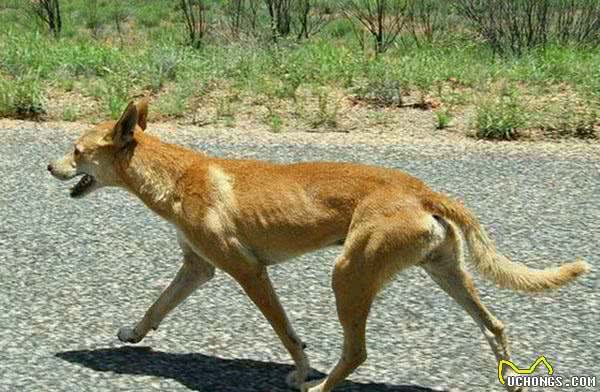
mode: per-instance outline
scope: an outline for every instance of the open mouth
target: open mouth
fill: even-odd
[[[79,180],[77,184],[70,189],[70,197],[75,198],[80,197],[84,195],[91,189],[95,182],[95,180],[93,176],[86,174]]]

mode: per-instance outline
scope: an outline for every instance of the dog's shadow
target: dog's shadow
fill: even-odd
[[[284,378],[294,368],[290,365],[244,359],[226,359],[198,354],[177,354],[154,351],[147,347],[126,347],[60,352],[55,356],[72,363],[76,363],[97,371],[109,371],[120,374],[146,375],[175,380],[192,390],[199,391],[231,391],[288,392],[292,390],[285,385]],[[396,392],[433,392],[432,389],[417,386],[346,382],[335,391],[377,392],[381,391]],[[320,378],[325,375],[315,371],[310,378]]]

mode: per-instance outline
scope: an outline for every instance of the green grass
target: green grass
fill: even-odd
[[[229,96],[225,97],[221,97],[217,100],[216,113],[216,121],[222,121],[227,127],[232,128],[235,126],[235,103],[237,100],[237,96]]]
[[[447,109],[444,109],[436,111],[436,129],[440,130],[445,129],[449,127],[453,117],[452,116],[451,112]]]
[[[37,119],[45,114],[45,96],[39,80],[37,76],[29,74],[19,79],[0,79],[0,116],[13,117],[27,119]]]
[[[281,131],[288,120],[288,114],[275,109],[297,99],[299,89],[306,88],[321,92],[313,108],[303,107],[312,126],[333,128],[337,125],[338,106],[322,95],[330,91],[341,91],[371,105],[400,107],[406,95],[433,96],[455,111],[474,105],[477,113],[474,125],[480,137],[511,138],[528,123],[513,115],[515,110],[490,85],[501,84],[544,100],[552,98],[557,85],[565,86],[590,112],[597,113],[600,105],[600,49],[550,45],[545,50],[534,50],[519,58],[500,58],[494,56],[488,46],[468,33],[450,32],[431,44],[416,45],[409,39],[376,57],[362,51],[353,35],[350,23],[343,19],[333,21],[318,35],[306,41],[283,40],[276,46],[262,39],[236,41],[222,38],[218,30],[213,32],[199,50],[187,46],[178,12],[171,1],[163,0],[147,2],[137,0],[125,4],[100,0],[93,29],[86,27],[88,8],[83,0],[71,0],[63,5],[64,30],[59,40],[29,22],[20,13],[0,9],[0,88],[0,115],[18,117],[58,117],[79,120],[79,111],[46,114],[46,93],[51,89],[67,94],[78,93],[98,102],[99,114],[116,118],[130,97],[151,94],[156,98],[157,117],[181,117],[193,108],[192,103],[219,90],[252,98],[253,102],[271,107],[266,121],[273,130]],[[211,99],[218,117],[233,125],[231,103]],[[546,128],[581,128],[580,119],[564,121],[558,119],[551,124],[542,124]],[[518,108],[524,119],[548,110],[523,104]],[[449,112],[437,111],[438,128],[446,128],[450,120]],[[117,34],[115,12],[125,15],[121,22],[122,35]],[[583,123],[594,132],[596,117],[591,116]]]
[[[64,107],[62,114],[62,120],[67,121],[73,121],[78,118],[79,115],[77,107],[73,106],[69,106],[65,108]]]
[[[500,140],[513,140],[519,138],[520,134],[519,131],[527,124],[525,110],[519,99],[518,93],[514,90],[505,87],[500,92],[498,97],[492,100],[486,101],[476,106],[477,110],[475,121],[476,131],[476,137],[485,139]]]
[[[315,111],[314,118],[310,121],[310,125],[314,128],[324,127],[332,129],[337,127],[338,124],[337,117],[339,106],[334,97],[330,97],[325,90],[320,90],[317,94],[318,101],[317,110]]]
[[[268,106],[268,112],[264,119],[264,123],[268,126],[269,130],[274,133],[278,133],[281,132],[284,125],[284,121],[281,115],[275,111],[272,107]]]
[[[526,124],[519,112],[519,109],[515,106],[501,102],[499,103],[489,103],[478,106],[477,110],[476,125],[476,136],[483,139],[502,140],[513,140],[519,138],[519,130]]]

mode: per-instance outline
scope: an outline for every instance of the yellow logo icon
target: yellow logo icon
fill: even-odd
[[[509,366],[516,374],[523,375],[531,375],[542,362],[548,370],[548,375],[552,375],[554,372],[553,368],[547,360],[542,354],[535,361],[529,368],[522,369],[517,367],[513,362],[506,360],[501,360],[498,364],[498,379],[503,386],[505,384],[505,380],[503,376],[503,369],[505,365]]]

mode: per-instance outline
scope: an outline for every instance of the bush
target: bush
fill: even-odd
[[[554,40],[579,44],[590,44],[597,46],[600,42],[600,2],[594,0],[456,0],[457,9],[464,17],[470,21],[476,30],[490,45],[496,53],[505,54],[522,55],[525,51],[537,47],[545,47],[549,41]]]
[[[314,117],[310,122],[310,125],[314,128],[323,127],[332,129],[337,127],[338,123],[337,118],[339,107],[337,102],[330,103],[330,98],[325,90],[320,90],[318,93],[318,109]]]
[[[367,83],[358,85],[354,90],[358,99],[379,106],[393,106],[400,107],[404,105],[403,96],[409,88],[406,84],[399,80],[381,79],[382,80],[376,79],[365,82]]]
[[[157,108],[161,114],[167,117],[174,118],[183,117],[187,111],[189,111],[189,102],[194,92],[192,85],[183,85],[181,86],[177,86],[171,94],[161,96],[157,102]]]
[[[365,29],[372,37],[374,44],[375,53],[379,54],[387,51],[396,40],[404,28],[405,20],[405,15],[407,7],[405,1],[395,0],[350,0],[340,2],[340,6],[347,18],[354,22],[356,35],[359,40],[362,47],[365,48],[365,45],[363,33]]]
[[[76,121],[79,117],[79,112],[76,106],[69,106],[65,108],[64,109],[62,113],[62,120],[65,121],[70,121],[68,122]]]
[[[600,118],[598,114],[597,109],[591,108],[578,107],[570,102],[562,102],[560,107],[550,112],[544,113],[544,118],[539,125],[541,129],[547,137],[556,138],[573,137],[583,139],[594,139],[598,137],[598,131],[600,124]]]
[[[457,0],[457,8],[467,19],[471,21],[475,28],[491,46],[494,51],[501,54],[511,53],[521,55],[527,49],[547,43],[550,18],[550,0],[516,0],[512,1],[500,0]]]
[[[407,17],[406,28],[416,43],[420,45],[422,41],[430,43],[443,34],[447,34],[449,30],[450,18],[449,19],[450,9],[447,1],[431,0],[409,0],[406,12]]]
[[[206,7],[204,0],[180,0],[180,6],[188,37],[189,44],[196,48],[200,47],[207,32]]]
[[[299,39],[303,38],[307,39],[311,36],[317,33],[333,19],[333,11],[326,1],[302,0],[298,0],[296,7],[296,14],[297,38]]]
[[[239,37],[245,23],[248,19],[248,15],[256,15],[256,13],[248,12],[248,8],[245,0],[232,0],[227,2],[223,9],[225,18],[225,23],[229,31],[233,37],[237,38]],[[249,25],[251,30],[255,30],[256,24],[256,18],[251,18]],[[255,8],[251,8],[250,11],[257,9]],[[250,2],[250,6],[252,6],[253,2]]]
[[[453,117],[450,111],[446,109],[442,109],[444,110],[440,110],[436,111],[436,118],[437,122],[436,125],[436,129],[440,130],[445,129],[449,127]]]
[[[267,8],[271,24],[272,38],[276,41],[278,37],[286,37],[291,32],[292,22],[292,0],[263,0]]]
[[[155,51],[152,55],[148,68],[143,70],[146,76],[149,80],[147,87],[154,92],[157,92],[161,90],[166,82],[176,80],[179,66],[181,62],[181,55],[176,51],[161,47],[160,50]]]
[[[591,44],[596,47],[600,42],[600,2],[597,0],[556,0],[554,24],[556,38],[563,43]]]
[[[502,140],[513,140],[519,137],[519,132],[525,125],[525,119],[522,114],[523,110],[514,93],[500,96],[497,100],[486,102],[477,107],[476,118],[476,137],[481,139]]]
[[[47,26],[50,32],[56,37],[58,37],[62,29],[62,21],[60,4],[60,0],[36,0],[28,2],[31,11],[43,24]]]
[[[97,39],[102,25],[101,17],[100,17],[98,0],[88,0],[86,9],[84,10],[83,15],[85,19],[85,26],[90,30],[93,37]]]
[[[353,33],[353,26],[352,22],[347,19],[336,19],[329,24],[326,29],[328,34],[334,38],[343,38]]]
[[[0,79],[0,117],[11,117],[23,119],[37,119],[46,113],[44,93],[37,78],[33,76],[27,76],[17,80],[4,80]]]

